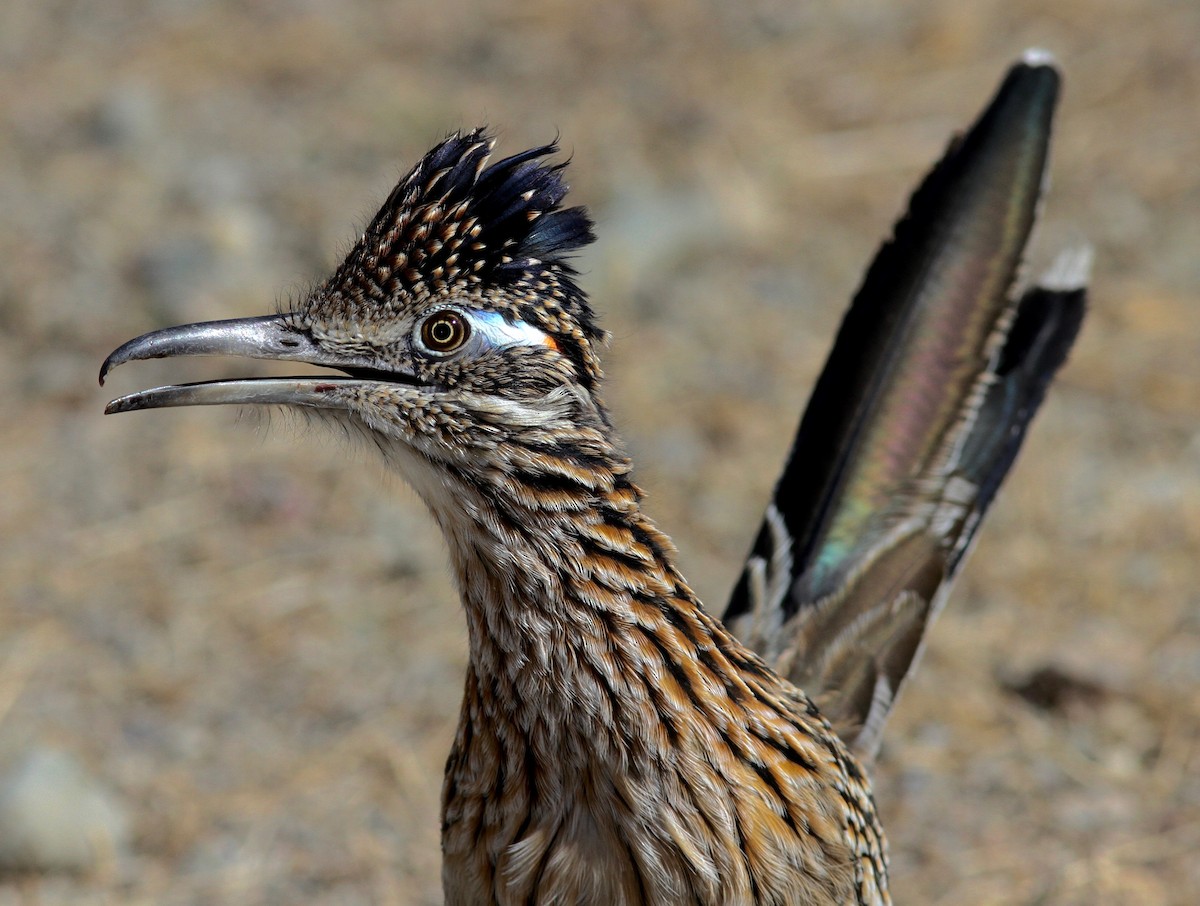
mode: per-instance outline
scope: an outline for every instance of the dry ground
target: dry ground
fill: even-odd
[[[1053,49],[1068,72],[1048,212],[1035,260],[1084,235],[1097,246],[1093,309],[1076,355],[1052,394],[891,727],[876,775],[900,904],[1194,904],[1200,881],[1200,6],[1191,0],[745,2],[515,3],[93,2],[7,1],[0,20],[0,769],[38,746],[68,751],[116,792],[133,817],[133,855],[87,879],[0,879],[0,904],[439,903],[436,799],[461,685],[465,635],[437,534],[415,498],[366,454],[279,415],[266,420],[210,409],[104,417],[95,375],[103,355],[127,337],[165,324],[263,312],[323,274],[403,169],[447,130],[490,120],[511,152],[562,132],[575,194],[597,214],[601,240],[583,262],[586,285],[615,335],[608,393],[660,522],[676,538],[693,584],[718,607],[734,578],[810,384],[862,269],[920,173],[983,103],[1013,56],[1028,44]],[[233,374],[229,362],[132,365],[109,382],[114,394],[169,380]],[[1065,678],[1040,706],[1008,690],[1044,667]]]

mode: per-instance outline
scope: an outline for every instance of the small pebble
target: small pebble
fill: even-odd
[[[28,754],[18,766],[0,780],[0,870],[42,873],[84,873],[121,858],[127,853],[129,832],[127,815],[113,795],[85,771],[71,755],[54,749],[38,748]]]

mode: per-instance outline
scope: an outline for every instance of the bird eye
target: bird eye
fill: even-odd
[[[431,314],[420,326],[420,340],[427,350],[436,353],[449,353],[461,347],[466,341],[470,333],[469,323],[461,314],[450,310],[443,310]]]

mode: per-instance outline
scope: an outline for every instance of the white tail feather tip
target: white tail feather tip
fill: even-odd
[[[1044,66],[1057,67],[1057,61],[1051,52],[1042,48],[1033,47],[1025,49],[1021,56],[1021,61],[1027,65],[1032,66]]]
[[[1037,282],[1043,288],[1056,291],[1069,291],[1082,289],[1087,286],[1094,254],[1092,246],[1085,243],[1065,250],[1059,254]]]

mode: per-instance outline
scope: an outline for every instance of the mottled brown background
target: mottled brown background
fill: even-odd
[[[129,366],[100,391],[94,379],[103,354],[133,334],[173,323],[265,312],[323,276],[405,167],[449,129],[490,121],[509,153],[561,133],[577,201],[592,207],[601,239],[582,262],[585,284],[614,334],[608,394],[661,524],[678,540],[686,573],[716,609],[724,603],[814,375],[862,269],[921,172],[982,105],[1011,59],[1028,44],[1053,49],[1067,72],[1050,202],[1033,263],[1085,235],[1097,246],[1093,309],[1075,356],[1053,392],[891,726],[876,775],[900,904],[1195,903],[1200,875],[1200,4],[1162,0],[551,3],[134,2],[6,2],[0,21],[0,769],[40,746],[66,750],[120,797],[133,818],[133,856],[89,878],[0,880],[0,903],[440,903],[437,815],[441,766],[453,731],[465,654],[464,629],[439,538],[415,497],[365,452],[287,417],[199,409],[101,417],[109,396],[168,380],[264,373],[263,367],[199,360]],[[1068,676],[1065,699],[1042,709],[1005,689],[1047,665]]]

